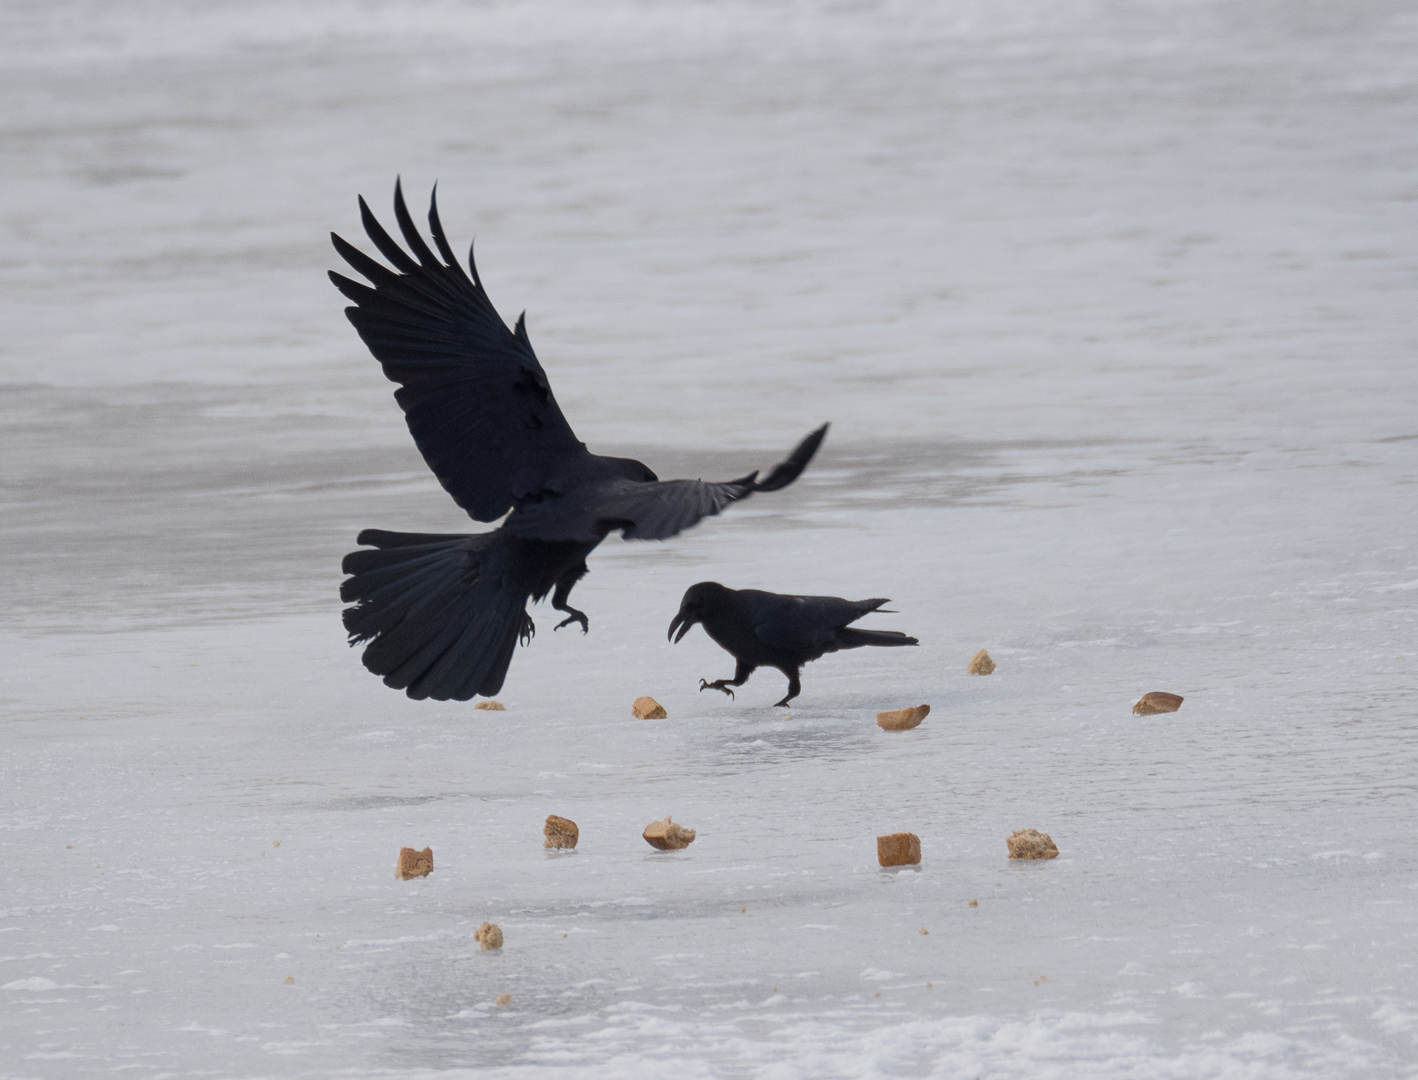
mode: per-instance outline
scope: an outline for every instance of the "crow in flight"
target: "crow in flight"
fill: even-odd
[[[758,590],[733,590],[715,582],[701,582],[688,588],[667,635],[676,644],[697,623],[702,623],[710,638],[735,657],[737,664],[734,679],[702,680],[700,690],[713,688],[734,697],[731,687],[743,685],[758,666],[774,666],[789,678],[788,692],[775,706],[785,706],[800,693],[799,671],[802,665],[829,652],[866,646],[915,646],[919,641],[900,632],[859,629],[847,625],[891,602],[882,598],[854,601],[834,597],[782,595]]]
[[[523,315],[510,331],[495,311],[480,280],[469,249],[469,277],[459,266],[439,221],[435,191],[427,216],[437,258],[415,228],[397,182],[393,207],[408,253],[393,240],[359,198],[364,230],[394,271],[332,234],[336,250],[373,288],[331,272],[333,284],[354,303],[345,313],[391,381],[415,443],[443,487],[469,516],[484,523],[508,516],[496,531],[474,534],[416,534],[367,529],[356,538],[362,548],[343,558],[343,621],[352,645],[369,641],[362,662],[389,685],[416,699],[459,700],[499,692],[517,642],[528,643],[535,630],[525,604],[552,592],[552,606],[588,631],[588,617],[566,603],[591,551],[614,529],[626,538],[665,540],[752,493],[780,490],[799,477],[825,437],[827,424],[813,432],[761,481],[756,472],[728,482],[662,481],[640,461],[594,455],[578,440],[560,410],[527,336]]]

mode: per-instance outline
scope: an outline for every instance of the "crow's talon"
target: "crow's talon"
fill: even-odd
[[[705,689],[714,689],[722,691],[736,701],[736,698],[733,690],[724,684],[725,680],[720,680],[711,683],[706,680],[701,678],[700,693]]]
[[[554,627],[554,631],[574,622],[579,622],[582,628],[583,634],[589,633],[589,621],[587,617],[584,613],[578,611],[574,611],[568,617]]]

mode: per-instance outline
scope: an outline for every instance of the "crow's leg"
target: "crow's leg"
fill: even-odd
[[[705,689],[714,689],[722,691],[732,698],[735,696],[731,686],[741,686],[750,676],[755,668],[741,660],[736,665],[735,677],[731,680],[721,679],[711,682],[701,679],[701,692]]]
[[[589,622],[585,613],[569,606],[566,602],[574,586],[587,572],[586,564],[582,561],[562,572],[557,578],[551,606],[556,610],[567,612],[569,616],[553,628],[557,630],[573,622],[580,622],[584,634],[589,632]]]
[[[788,692],[783,699],[776,703],[774,707],[786,707],[793,698],[799,695],[801,688],[799,678],[799,669],[795,669],[783,672],[788,676],[789,682]]]

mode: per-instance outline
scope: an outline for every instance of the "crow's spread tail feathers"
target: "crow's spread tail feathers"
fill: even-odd
[[[864,646],[911,646],[918,645],[918,639],[896,631],[871,630],[852,627],[847,627],[837,631],[837,640],[840,648],[854,648]]]
[[[515,541],[499,531],[475,535],[411,534],[369,529],[359,533],[357,543],[370,546],[346,555],[341,568],[350,576],[341,585],[341,600],[354,603],[342,615],[352,645],[369,641],[362,658],[366,667],[395,689],[404,689],[412,699],[463,700],[499,692],[518,640],[528,641],[535,629],[524,607],[533,588],[519,569]]]

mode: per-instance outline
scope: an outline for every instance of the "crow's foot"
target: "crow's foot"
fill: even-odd
[[[788,707],[792,696],[785,696],[783,699],[776,703],[773,707]]]
[[[535,635],[535,626],[533,620],[524,613],[524,622],[519,632],[519,641],[522,646],[528,646]]]
[[[570,612],[569,616],[557,625],[553,630],[557,630],[571,623],[576,622],[580,623],[584,634],[589,633],[589,621],[587,616],[582,612],[576,609],[568,608],[564,608],[563,610]]]
[[[709,682],[701,678],[700,692],[706,689],[713,689],[721,691],[725,693],[733,699],[735,699],[734,691],[730,687],[725,684],[727,680],[721,679],[714,682]]]

